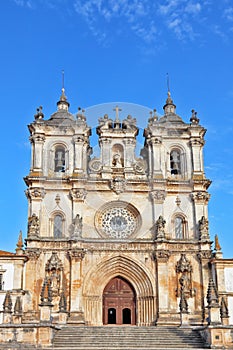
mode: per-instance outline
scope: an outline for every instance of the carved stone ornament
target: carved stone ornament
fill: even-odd
[[[68,257],[72,260],[73,259],[77,261],[81,261],[84,257],[86,253],[86,250],[84,249],[72,249],[74,250],[70,250],[68,253]]]
[[[209,240],[209,224],[207,219],[203,216],[202,217],[199,221],[199,226],[200,240]]]
[[[34,214],[28,218],[28,238],[34,237],[38,237],[39,235],[39,219],[37,215],[35,214]]]
[[[190,262],[187,258],[185,253],[181,253],[181,257],[179,261],[177,262],[176,267],[176,271],[177,273],[181,272],[179,273],[188,272],[192,272],[192,267]]]
[[[83,228],[82,219],[78,213],[74,219],[73,218],[73,223],[71,224],[70,231],[70,238],[73,240],[77,240],[81,238],[82,236],[82,226]]]
[[[31,249],[26,249],[25,251],[25,255],[31,260],[37,260],[39,258],[40,254],[40,250],[36,248],[29,248]]]
[[[156,237],[157,239],[162,238],[166,237],[165,236],[165,226],[166,222],[162,216],[160,215],[157,221],[156,222]]]
[[[81,188],[75,188],[70,190],[70,196],[73,200],[80,201],[84,201],[87,195],[87,191],[85,189]]]
[[[89,168],[91,172],[97,173],[101,171],[102,168],[102,164],[100,160],[96,158],[92,158],[94,159],[90,160],[89,164]]]
[[[50,286],[51,290],[52,296],[58,296],[60,292],[60,290],[62,286],[62,281],[63,265],[56,252],[53,252],[45,267],[46,274],[46,278]]]
[[[200,262],[201,261],[203,260],[201,259],[208,259],[208,260],[212,258],[212,252],[208,250],[204,251],[200,251],[197,255],[197,256]]]
[[[134,165],[134,170],[136,174],[144,174],[146,170],[146,163],[141,159],[139,159],[139,161],[138,159]]]
[[[40,200],[44,198],[46,193],[44,189],[45,188],[34,187],[36,188],[32,188],[28,189],[25,191],[27,198],[35,200]]]
[[[200,191],[198,192],[192,193],[191,196],[195,203],[206,204],[207,204],[210,198],[210,194],[204,191]]]
[[[166,191],[164,190],[153,190],[155,191],[151,191],[150,194],[151,199],[152,199],[156,202],[163,203],[164,199],[165,201],[166,195]]]
[[[120,177],[116,177],[110,180],[110,188],[117,194],[123,193],[125,191],[127,184],[127,180],[124,179]]]
[[[153,254],[155,260],[159,260],[167,262],[171,254],[168,250],[157,250],[159,251],[155,251]]]
[[[177,297],[182,296],[186,298],[191,297],[193,296],[192,283],[192,266],[190,262],[186,257],[187,256],[183,253],[182,252],[180,260],[178,261],[176,265],[177,281],[177,288],[176,293]]]

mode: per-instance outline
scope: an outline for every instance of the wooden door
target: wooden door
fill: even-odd
[[[105,325],[109,324],[124,325],[122,324],[135,325],[135,311],[136,307],[135,302],[135,293],[133,288],[129,282],[124,279],[120,277],[115,277],[108,283],[104,290],[103,297],[103,322]]]

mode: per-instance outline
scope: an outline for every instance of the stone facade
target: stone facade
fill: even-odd
[[[169,91],[164,110],[164,115],[160,118],[153,112],[144,131],[144,146],[138,158],[135,153],[138,131],[136,119],[129,115],[120,121],[118,109],[116,105],[114,118],[105,114],[100,120],[96,131],[99,139],[100,157],[93,157],[90,142],[91,129],[82,110],[74,117],[69,111],[69,105],[63,89],[57,110],[49,119],[45,120],[42,109],[38,109],[35,119],[29,126],[32,153],[30,172],[25,178],[28,202],[28,229],[25,250],[17,253],[23,263],[24,278],[20,290],[25,292],[24,297],[17,302],[22,324],[32,325],[36,339],[38,332],[52,339],[53,327],[64,324],[98,326],[105,324],[135,324],[139,326],[178,325],[202,326],[225,323],[233,322],[232,291],[227,289],[227,276],[231,276],[228,266],[233,266],[232,260],[228,263],[222,258],[218,244],[216,252],[212,251],[208,225],[208,188],[211,182],[205,177],[203,159],[204,136],[206,131],[199,123],[196,113],[192,111],[190,123],[185,123],[177,113]],[[5,318],[4,324],[9,324],[13,321]],[[48,323],[48,328],[44,328],[44,323]]]

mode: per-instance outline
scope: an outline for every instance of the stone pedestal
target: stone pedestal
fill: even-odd
[[[180,315],[180,323],[181,321],[180,327],[185,328],[186,328],[190,327],[189,322],[189,312],[181,312]]]
[[[10,312],[4,312],[3,315],[3,323],[12,323],[12,313]]]
[[[53,305],[40,305],[40,321],[43,322],[51,322],[51,309]]]
[[[217,325],[221,324],[220,315],[220,311],[219,306],[215,305],[217,306],[212,306],[208,308],[208,320],[209,318],[208,323],[211,325]]]
[[[68,313],[66,312],[59,312],[59,324],[66,324],[67,323]]]

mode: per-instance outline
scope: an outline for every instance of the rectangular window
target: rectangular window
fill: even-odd
[[[0,290],[3,290],[3,284],[4,286],[3,278],[3,274],[0,274]]]

